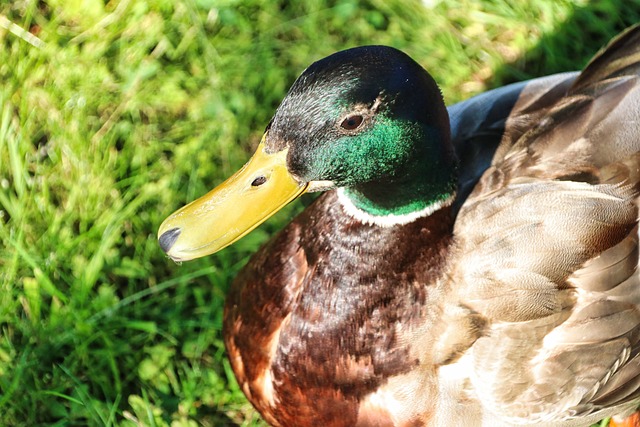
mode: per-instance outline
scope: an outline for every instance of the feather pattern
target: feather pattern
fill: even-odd
[[[486,318],[490,327],[468,350],[473,369],[468,378],[482,407],[488,411],[485,417],[516,424],[572,423],[572,419],[588,424],[590,415],[610,406],[624,406],[638,397],[640,312],[637,268],[638,262],[637,208],[640,128],[627,125],[640,121],[637,72],[640,46],[637,29],[622,35],[597,57],[557,101],[545,94],[532,100],[523,97],[515,104],[494,160],[460,210],[455,227],[457,255],[451,262],[451,287],[455,289],[455,303],[465,306]]]

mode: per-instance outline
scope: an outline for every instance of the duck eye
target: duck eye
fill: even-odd
[[[364,120],[364,116],[360,115],[355,114],[357,115],[352,115],[345,118],[342,122],[340,126],[344,129],[347,130],[354,130],[360,127]]]
[[[252,181],[251,186],[253,187],[257,187],[263,185],[265,182],[266,184],[267,178],[264,176],[262,175],[257,177]]]

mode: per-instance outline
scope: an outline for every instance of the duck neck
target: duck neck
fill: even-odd
[[[404,175],[390,180],[369,182],[342,189],[340,196],[342,200],[367,217],[371,220],[390,218],[402,219],[402,217],[413,218],[427,216],[443,207],[450,205],[455,197],[457,184],[457,163],[453,155],[442,156],[446,159],[436,164],[417,158]]]

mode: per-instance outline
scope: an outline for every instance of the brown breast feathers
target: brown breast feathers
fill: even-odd
[[[398,338],[405,330],[429,324],[439,314],[424,312],[428,300],[433,304],[432,285],[440,275],[451,238],[452,221],[450,210],[446,209],[405,226],[382,228],[359,223],[344,214],[333,191],[322,196],[253,257],[235,282],[229,295],[225,315],[226,343],[236,376],[250,400],[271,424],[285,426],[356,426],[360,398],[376,390],[390,377],[407,372],[421,362],[410,351],[410,343]]]

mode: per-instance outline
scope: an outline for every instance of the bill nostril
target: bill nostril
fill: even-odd
[[[163,251],[168,252],[174,244],[181,232],[180,228],[175,228],[168,230],[161,235],[158,239],[159,244]]]

